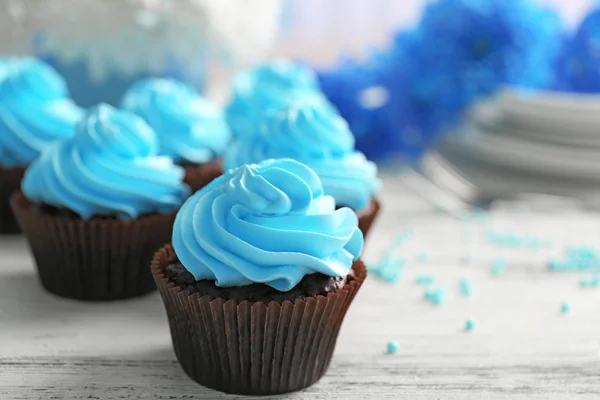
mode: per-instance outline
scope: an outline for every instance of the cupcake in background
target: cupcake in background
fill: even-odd
[[[74,138],[51,145],[27,170],[22,183],[22,191],[11,196],[11,205],[19,224],[27,238],[36,262],[42,285],[50,292],[65,297],[84,300],[112,300],[138,296],[152,291],[156,288],[148,268],[154,252],[169,241],[176,211],[189,195],[189,187],[183,183],[184,170],[166,156],[158,156],[159,143],[154,131],[140,118],[130,112],[117,110],[107,105],[100,105],[90,110],[77,126]]]
[[[12,193],[18,190],[26,167],[38,157],[41,151],[49,146],[52,142],[73,138],[75,125],[84,112],[68,98],[68,92],[64,80],[48,65],[36,59],[6,59],[0,62],[0,233],[18,233],[19,230],[9,205],[9,199]]]
[[[349,207],[358,213],[360,228],[366,236],[380,208],[376,195],[381,185],[380,181],[377,177],[377,166],[372,162],[368,161],[362,153],[355,150],[355,140],[345,120],[332,108],[308,101],[295,103],[265,117],[260,131],[256,135],[242,137],[230,146],[225,155],[225,167],[228,169],[273,158],[292,158],[308,165],[317,173],[323,185],[325,194],[333,197],[338,207]]]
[[[256,133],[265,115],[284,106],[295,99],[298,94],[305,98],[309,95],[320,101],[326,102],[320,91],[315,73],[308,67],[287,61],[279,60],[256,66],[243,71],[234,78],[230,102],[226,110],[227,120],[235,138],[239,138]]]
[[[230,170],[186,200],[175,220],[172,243],[158,251],[152,263],[152,271],[167,311],[175,353],[185,372],[200,384],[223,392],[251,395],[266,395],[291,392],[310,386],[323,376],[330,362],[340,328],[347,310],[366,277],[366,268],[358,258],[362,251],[363,239],[355,213],[348,208],[336,209],[334,199],[324,194],[323,187],[317,174],[305,165],[290,159],[278,159]]]
[[[195,192],[223,173],[219,158],[232,138],[223,112],[206,98],[200,96],[191,88],[180,82],[168,79],[149,78],[138,81],[127,91],[122,100],[121,107],[140,116],[156,131],[160,144],[160,154],[169,156],[186,169],[185,181]]]

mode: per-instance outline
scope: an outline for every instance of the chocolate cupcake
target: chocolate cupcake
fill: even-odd
[[[167,79],[148,78],[139,81],[132,86],[123,97],[121,107],[139,115],[154,129],[158,136],[160,144],[160,154],[169,156],[186,169],[185,181],[195,191],[203,187],[222,174],[221,155],[230,141],[231,134],[222,111],[207,99],[200,96],[191,88],[178,81]]]
[[[50,67],[43,62],[31,59],[10,59],[0,64],[0,234],[18,233],[19,229],[9,205],[9,198],[19,187],[26,167],[37,158],[41,151],[53,142],[71,138],[74,134],[75,123],[82,117],[82,112],[68,97],[66,85],[60,76]]]
[[[227,150],[224,157],[226,169],[273,158],[292,158],[308,165],[317,173],[322,182],[325,194],[334,197],[337,207],[349,207],[355,211],[359,217],[360,228],[366,236],[380,208],[379,202],[375,196],[382,184],[377,177],[377,168],[375,164],[367,160],[363,154],[355,150],[355,140],[345,120],[332,108],[323,103],[314,101],[310,98],[305,100],[299,97],[295,103],[288,105],[276,112],[265,116],[262,129],[258,134],[246,136],[235,141]]]
[[[277,110],[293,101],[299,96],[304,98],[308,96],[324,100],[319,88],[316,76],[312,70],[302,65],[282,60],[278,60],[252,67],[242,71],[234,78],[232,86],[232,95],[226,110],[227,121],[235,138],[240,138],[257,133],[263,121],[265,115]]]
[[[142,119],[126,111],[119,111],[107,105],[101,105],[90,110],[78,125],[74,139],[52,145],[27,169],[22,184],[22,191],[12,195],[11,205],[19,224],[27,238],[34,257],[43,287],[56,295],[83,300],[114,300],[142,295],[153,291],[156,287],[147,267],[157,249],[170,240],[176,210],[189,195],[189,187],[182,182],[184,171],[167,156],[158,156],[158,140],[154,132]]]
[[[347,208],[335,210],[334,198],[324,195],[319,177],[308,167],[291,159],[279,159],[230,170],[188,199],[177,214],[171,243],[157,253],[152,264],[152,272],[165,304],[175,353],[185,372],[200,384],[223,392],[252,395],[265,395],[290,392],[310,386],[321,378],[327,370],[345,314],[366,276],[365,266],[358,259],[364,244],[355,213]]]

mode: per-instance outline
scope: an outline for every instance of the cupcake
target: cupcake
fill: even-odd
[[[53,142],[71,138],[74,134],[75,125],[82,115],[82,111],[68,97],[68,91],[62,78],[50,67],[43,62],[31,59],[9,60],[2,63],[0,74],[0,233],[18,233],[19,229],[10,209],[9,202],[10,195],[19,189],[20,183],[26,167],[37,158],[41,151]]]
[[[157,133],[160,144],[160,153],[171,157],[186,170],[185,182],[187,182],[194,192],[222,174],[222,168],[219,158],[230,141],[231,135],[223,112],[207,99],[200,96],[191,88],[175,80],[150,78],[136,82],[125,94],[121,104],[122,108],[135,113],[143,118]]]
[[[320,91],[316,76],[310,68],[287,61],[280,60],[269,63],[259,65],[241,72],[234,79],[232,87],[232,95],[226,113],[228,122],[234,137],[238,138],[256,133],[261,125],[264,115],[277,110],[291,101],[297,96],[307,97],[312,96],[316,99],[326,102]]]
[[[117,110],[107,105],[100,105],[90,110],[79,123],[73,139],[56,143],[43,152],[27,169],[22,184],[22,191],[11,196],[11,205],[19,224],[27,238],[34,257],[43,287],[55,295],[82,300],[113,300],[143,295],[156,289],[148,267],[155,251],[170,240],[176,211],[189,195],[189,187],[183,183],[184,170],[166,156],[158,156],[158,140],[153,130],[140,118],[129,112]]]
[[[252,395],[265,395],[290,392],[310,386],[324,375],[331,359],[341,324],[348,308],[367,275],[365,266],[358,258],[363,246],[363,236],[358,228],[356,215],[348,207],[336,210],[333,198],[324,194],[320,179],[309,167],[291,159],[278,159],[241,167],[227,172],[187,200],[176,217],[171,245],[166,246],[156,253],[151,269],[166,307],[175,353],[185,372],[200,384],[223,392]]]
[[[317,173],[322,182],[325,194],[334,197],[337,207],[349,207],[358,214],[360,228],[366,236],[379,210],[379,202],[375,196],[382,184],[377,177],[377,168],[375,164],[367,160],[363,154],[355,150],[355,140],[345,120],[331,108],[315,102],[308,101],[292,104],[264,118],[263,127],[258,134],[241,138],[231,145],[225,155],[225,167],[228,169],[273,158],[292,158],[308,165]]]

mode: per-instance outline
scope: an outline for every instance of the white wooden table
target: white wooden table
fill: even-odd
[[[573,210],[539,213],[495,211],[492,222],[476,223],[460,222],[446,215],[436,214],[418,198],[408,194],[390,180],[382,196],[385,208],[369,241],[365,258],[368,263],[376,263],[396,233],[411,227],[415,235],[396,254],[407,259],[403,280],[393,286],[371,275],[348,314],[329,372],[318,384],[302,392],[275,398],[304,400],[313,399],[596,399],[600,398],[600,289],[583,289],[578,286],[580,274],[559,274],[546,271],[546,259],[562,252],[566,243],[600,244],[600,216]],[[179,367],[172,350],[164,309],[158,293],[135,300],[105,304],[89,304],[60,299],[44,292],[38,283],[24,239],[0,237],[0,399],[237,399],[201,387],[188,378]],[[552,246],[538,250],[498,249],[481,237],[487,229],[511,229],[552,238]],[[448,299],[437,307],[423,300],[424,287],[414,284],[415,277],[422,273],[434,273],[438,283],[448,287]],[[458,291],[458,280],[467,275],[473,284],[473,296],[467,299]],[[493,277],[489,265],[500,255],[508,259],[504,273]],[[389,340],[398,340],[401,349],[395,355],[384,354]],[[466,319],[475,318],[478,326],[471,332],[463,331]],[[563,300],[572,306],[568,315],[559,312]],[[460,257],[471,252],[473,263],[461,264]],[[419,262],[419,255],[426,251],[431,259],[426,263]]]

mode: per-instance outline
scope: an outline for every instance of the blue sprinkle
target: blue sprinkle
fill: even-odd
[[[438,305],[442,304],[445,301],[446,297],[447,291],[445,287],[440,287],[436,288],[430,288],[426,290],[425,295],[425,299],[433,304]]]
[[[469,318],[465,323],[465,330],[467,331],[471,331],[475,328],[476,324],[475,320],[473,318]]]
[[[522,235],[517,233],[509,232],[501,232],[491,231],[486,233],[486,238],[490,243],[501,247],[510,248],[526,248],[537,249],[542,246],[542,241],[539,237],[535,236]]]
[[[569,304],[565,302],[566,303],[562,303],[560,308],[560,312],[564,314],[568,313],[570,310],[570,306]]]
[[[491,269],[492,274],[496,276],[500,275],[503,272],[506,265],[506,259],[502,257],[500,257],[493,262]]]
[[[403,268],[405,264],[406,260],[401,258],[395,259],[386,259],[384,256],[384,260],[378,265],[369,268],[369,271],[380,278],[388,283],[396,283],[402,278],[403,274]]]
[[[419,255],[419,259],[421,263],[426,263],[428,262],[430,257],[428,253],[422,253]]]
[[[600,273],[598,273],[590,277],[582,277],[579,283],[581,287],[594,288],[600,287]]]
[[[427,285],[431,284],[435,282],[435,276],[431,274],[421,274],[423,275],[418,275],[415,280],[416,283],[419,284],[423,285]]]
[[[572,246],[567,248],[565,256],[563,259],[558,259],[554,258],[549,260],[547,266],[549,270],[556,272],[563,272],[586,271],[600,270],[600,254],[593,248],[585,246]]]
[[[472,258],[471,254],[466,254],[461,257],[461,262],[464,264],[470,264],[472,262]]]
[[[396,341],[390,341],[387,345],[387,352],[390,354],[395,354],[398,352],[400,347],[398,342]]]
[[[462,278],[459,283],[461,293],[465,296],[469,297],[472,293],[472,287],[470,281],[466,278]]]

